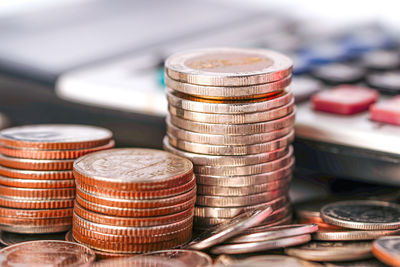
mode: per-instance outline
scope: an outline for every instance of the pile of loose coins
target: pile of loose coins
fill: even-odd
[[[198,193],[195,211],[195,228],[201,230],[228,221],[241,212],[261,207],[271,206],[275,212],[262,223],[270,226],[288,223],[291,219],[291,212],[287,195],[294,163],[293,150],[290,145],[294,137],[293,129],[295,117],[294,99],[289,87],[291,81],[292,63],[289,58],[279,53],[267,50],[224,48],[205,49],[193,50],[175,54],[168,58],[165,64],[165,78],[169,108],[169,115],[167,119],[167,135],[164,140],[164,149],[178,155],[190,159],[193,163],[197,181]]]
[[[185,244],[191,239],[193,223],[194,209],[196,198],[196,183],[192,163],[186,159],[164,151],[145,149],[122,148],[92,153],[76,160],[73,167],[77,190],[77,196],[74,208],[72,238],[76,241],[86,245],[95,250],[99,256],[122,255],[147,252],[173,248]]]
[[[75,159],[90,152],[113,148],[112,132],[106,129],[92,126],[78,125],[33,125],[8,128],[0,131],[0,230],[18,233],[52,233],[66,231],[71,228],[73,204],[75,196],[75,184],[72,170],[72,166]]]

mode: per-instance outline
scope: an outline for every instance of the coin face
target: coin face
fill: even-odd
[[[0,144],[5,146],[29,148],[52,149],[72,149],[87,148],[106,144],[112,137],[112,132],[106,129],[94,126],[78,125],[72,125],[52,124],[47,125],[31,125],[14,127],[5,129],[0,132]]]
[[[329,204],[325,206],[321,209],[321,216],[324,221],[330,224],[348,228],[366,230],[375,230],[396,229],[400,228],[400,205],[388,202],[378,201],[359,200],[357,201],[342,201]]]
[[[376,257],[383,262],[392,266],[399,266],[400,264],[400,236],[389,236],[385,237],[381,237],[377,239],[373,242],[372,251],[375,256]]]
[[[172,259],[176,259],[180,261],[185,263],[187,266],[200,267],[206,267],[212,265],[212,260],[210,256],[203,252],[199,251],[190,250],[178,249],[175,249],[171,250],[166,250],[154,252],[146,254],[146,255],[162,257],[166,259],[167,260]]]
[[[0,266],[72,266],[89,266],[95,259],[95,253],[85,246],[75,243],[64,241],[54,241],[47,240],[43,241],[33,241],[20,243],[4,248],[0,250]]]
[[[276,81],[284,78],[290,74],[292,69],[292,63],[291,59],[277,52],[265,50],[234,48],[210,48],[204,49],[191,50],[175,54],[169,57],[165,63],[166,75],[175,80],[193,84],[217,86],[242,86],[266,83]]]

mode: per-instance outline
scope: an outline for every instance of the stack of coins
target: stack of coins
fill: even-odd
[[[209,48],[178,53],[168,58],[165,64],[165,77],[169,107],[169,115],[167,119],[167,135],[164,140],[164,149],[173,153],[190,159],[194,164],[194,168],[197,179],[198,194],[195,212],[195,228],[201,229],[228,221],[242,211],[270,205],[275,211],[262,225],[275,225],[290,222],[291,216],[287,194],[294,163],[293,150],[290,144],[295,136],[293,130],[295,115],[294,99],[289,87],[291,80],[292,62],[288,57],[276,52],[265,50],[225,48]]]
[[[111,131],[98,127],[78,125],[34,125],[9,128],[0,131],[0,230],[18,233],[52,233],[66,231],[71,227],[73,202],[75,197],[75,184],[72,169],[73,161],[80,156],[95,151],[112,148],[114,144]]]
[[[193,171],[193,164],[188,160],[164,151],[144,149],[123,148],[125,149],[115,149],[93,153],[80,158],[74,163],[74,174],[77,186],[77,196],[74,211],[72,237],[77,241],[94,249],[99,256],[119,255],[133,253],[141,253],[177,247],[188,242],[191,238],[196,197],[196,183]]]

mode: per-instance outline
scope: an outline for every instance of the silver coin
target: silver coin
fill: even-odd
[[[277,52],[268,50],[258,49],[230,48],[208,48],[202,49],[190,50],[174,54],[167,59],[165,63],[165,69],[166,75],[174,80],[187,83],[210,86],[244,86],[274,82],[283,79],[291,74],[293,64],[291,59]],[[225,92],[223,95],[234,96],[241,90]],[[247,92],[250,96],[253,92]]]
[[[381,237],[377,239],[373,242],[372,249],[373,255],[381,261],[392,266],[399,266],[400,264],[400,236],[389,236],[385,237]]]
[[[212,258],[204,252],[191,250],[177,249],[172,249],[170,250],[164,250],[143,254],[146,256],[155,256],[165,258],[168,262],[171,258],[172,259],[178,260],[184,263],[185,265],[193,267],[207,267],[211,265],[212,265]]]
[[[266,241],[246,243],[236,244],[229,244],[217,246],[213,247],[210,251],[210,253],[215,254],[233,254],[250,253],[287,247],[300,245],[309,242],[311,239],[311,235],[307,234],[306,235],[302,235],[272,240]]]
[[[400,205],[388,202],[367,200],[357,200],[355,201],[342,201],[329,204],[324,206],[321,210],[321,216],[324,221],[330,224],[348,228],[366,230],[387,230],[400,228]]]
[[[255,256],[246,258],[242,260],[233,261],[229,264],[215,265],[215,267],[225,266],[236,267],[250,267],[248,266],[257,267],[273,266],[296,267],[322,267],[322,265],[315,263],[305,261],[294,257],[279,255],[264,255],[262,256]],[[222,255],[225,256],[227,255]]]
[[[201,235],[193,240],[188,246],[189,249],[202,250],[213,246],[223,242],[228,239],[242,232],[247,229],[252,227],[258,224],[264,220],[272,213],[272,209],[269,206],[268,208],[255,210],[243,213],[237,216],[225,224],[217,226],[216,228],[206,232]]]
[[[341,230],[329,229],[325,229],[319,231],[313,235],[313,240],[330,241],[344,241],[367,240],[373,240],[382,236],[392,235],[399,234],[400,230],[351,230],[345,229]]]
[[[368,260],[357,261],[341,262],[331,263],[327,262],[323,264],[327,267],[387,267],[389,266],[375,259],[370,259]]]

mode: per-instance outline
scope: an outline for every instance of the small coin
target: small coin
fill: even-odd
[[[387,267],[389,266],[375,259],[370,259],[368,260],[355,261],[343,262],[334,262],[336,263],[326,262],[325,261],[324,266],[329,267]]]
[[[72,208],[73,206],[73,199],[51,200],[45,199],[47,200],[39,200],[21,199],[9,198],[1,196],[0,197],[0,206],[13,208],[28,209],[49,209],[68,208]]]
[[[91,266],[96,267],[114,267],[129,266],[148,267],[152,266],[163,267],[184,267],[199,266],[203,265],[188,265],[183,261],[179,259],[170,259],[166,260],[163,256],[155,256],[141,255],[143,256],[125,257],[120,257],[113,259],[107,259],[96,262]]]
[[[285,253],[289,255],[312,261],[346,261],[367,259],[372,257],[371,250],[371,242],[361,241],[356,242],[311,242],[296,248],[289,248],[285,249]]]
[[[27,179],[41,179],[50,180],[59,179],[63,180],[70,179],[74,179],[73,174],[71,170],[63,171],[48,171],[26,170],[22,170],[9,168],[1,166],[0,167],[0,175],[2,175],[8,177]]]
[[[375,257],[379,259],[381,261],[391,266],[400,266],[400,236],[388,236],[386,237],[381,237],[375,240],[372,245],[372,251]]]
[[[172,55],[165,61],[165,71],[166,75],[174,80],[186,83],[210,86],[246,86],[274,82],[285,78],[291,74],[292,68],[292,63],[291,59],[279,53],[269,50],[234,48],[209,48],[205,49],[190,50]],[[235,96],[241,89],[232,91],[223,92],[223,96]],[[247,95],[255,94],[252,92],[246,92]]]
[[[106,188],[122,190],[137,190],[141,191],[163,189],[171,187],[175,187],[188,182],[193,178],[193,165],[189,160],[164,151],[149,149],[124,148],[122,149],[114,149],[90,154],[76,160],[74,164],[74,174],[77,181],[94,186],[100,186]]]
[[[14,127],[5,129],[0,132],[0,144],[3,146],[27,148],[47,150],[83,149],[105,145],[112,139],[112,132],[107,129],[93,126],[81,125],[55,124],[30,125]]]
[[[189,250],[179,249],[174,249],[172,250],[164,250],[145,254],[145,256],[156,256],[164,258],[168,261],[171,259],[175,259],[178,260],[191,267],[206,267],[212,265],[213,262],[211,257],[205,253],[200,251]]]
[[[180,150],[175,148],[169,144],[167,136],[163,140],[164,149],[176,155],[190,159],[195,165],[207,165],[211,166],[215,165],[222,166],[237,166],[252,165],[270,161],[284,156],[288,152],[286,147],[270,152],[263,153],[257,154],[252,154],[240,156],[220,156],[200,154],[192,153]]]
[[[313,235],[313,240],[332,241],[342,241],[365,240],[371,240],[376,239],[382,236],[392,235],[399,234],[400,230],[353,230],[341,229],[337,230],[333,229],[322,229]]]
[[[167,121],[169,120],[174,126],[190,131],[207,134],[232,135],[248,135],[264,133],[269,132],[288,127],[293,127],[295,119],[295,112],[294,112],[284,117],[276,120],[264,122],[234,125],[235,124],[215,124],[198,122],[186,120],[172,115],[167,116]]]
[[[178,128],[173,125],[167,120],[167,135],[172,136],[179,140],[182,140],[195,143],[215,145],[249,145],[262,143],[271,141],[282,137],[289,134],[293,127],[288,127],[269,132],[250,135],[220,135],[199,133],[193,132]]]
[[[75,188],[53,188],[49,189],[27,188],[20,188],[4,186],[0,186],[0,191],[2,196],[15,199],[21,199],[44,200],[68,199],[73,199],[75,196]]]
[[[25,242],[9,246],[0,250],[0,266],[63,266],[67,267],[80,266],[89,266],[95,261],[95,253],[87,247],[76,243],[63,241],[51,240],[43,240],[39,241],[33,241]]]
[[[315,263],[308,262],[294,257],[279,255],[265,255],[261,256],[255,256],[243,259],[244,260],[235,261],[227,266],[234,267],[246,267],[250,266],[254,267],[275,266],[299,267],[321,267],[322,265]],[[224,265],[216,265],[216,267],[226,266]]]
[[[237,216],[223,224],[219,225],[215,228],[205,232],[198,237],[193,240],[188,246],[188,248],[198,250],[203,250],[213,246],[219,244],[232,237],[240,233],[249,228],[253,227],[257,225],[263,221],[272,213],[272,209],[269,206],[268,208],[253,210],[254,211],[245,212]]]
[[[400,205],[388,202],[367,200],[355,200],[353,201],[342,201],[329,204],[324,206],[321,210],[321,216],[324,221],[330,224],[348,228],[364,230],[387,230],[400,228]]]
[[[0,164],[5,167],[24,170],[48,171],[71,170],[73,165],[74,160],[39,160],[19,158],[9,157],[5,155],[0,154]]]
[[[173,90],[167,90],[167,98],[170,105],[183,109],[198,112],[208,113],[237,114],[259,112],[269,110],[286,105],[293,99],[293,95],[288,87],[283,92],[276,95],[265,98],[260,98],[248,100],[210,100],[202,98],[198,98],[191,95],[183,94]],[[181,84],[182,85],[189,85],[187,84]]]
[[[25,234],[13,233],[4,231],[0,231],[0,242],[5,245],[8,246],[23,242],[39,240],[64,240],[65,236],[65,233],[60,233],[38,234]]]
[[[14,187],[29,188],[66,188],[75,187],[75,180],[73,179],[61,180],[47,180],[29,179],[23,178],[21,179],[8,177],[0,176],[0,184],[6,186]]]
[[[294,100],[285,105],[271,110],[257,112],[253,113],[233,114],[223,114],[205,113],[190,111],[182,109],[169,105],[168,109],[170,114],[187,120],[207,123],[222,124],[244,124],[261,122],[275,120],[283,117],[293,112],[294,108]]]
[[[290,225],[276,226],[264,231],[251,234],[246,234],[242,235],[242,234],[235,237],[224,242],[226,243],[239,243],[258,242],[271,240],[306,234],[310,234],[318,231],[318,225],[314,224],[296,224],[294,225]]]
[[[246,243],[234,244],[229,244],[217,246],[213,247],[210,251],[210,253],[217,254],[235,254],[250,253],[281,248],[300,245],[309,242],[311,239],[311,235],[305,234],[306,235],[301,235],[289,237],[266,241]]]
[[[72,219],[69,215],[69,217],[57,218],[45,218],[47,219],[39,218],[18,218],[4,217],[0,217],[0,230],[4,231],[16,233],[23,233],[34,234],[49,233],[64,232],[71,228],[72,223]]]
[[[89,153],[113,148],[115,144],[115,140],[110,140],[107,144],[95,147],[81,149],[67,150],[28,150],[21,148],[14,148],[10,147],[0,146],[0,153],[10,157],[36,159],[42,160],[43,159],[50,160],[71,159],[75,159]]]

